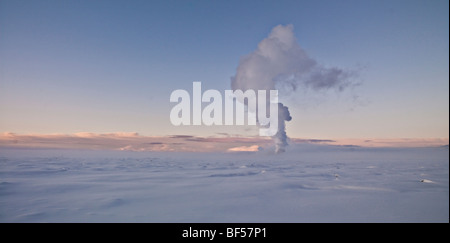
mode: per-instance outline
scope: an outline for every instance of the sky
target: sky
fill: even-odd
[[[203,90],[214,89],[222,92],[231,88],[231,78],[235,76],[240,61],[258,48],[258,44],[278,25],[292,25],[297,43],[309,56],[325,67],[338,67],[353,74],[352,79],[355,85],[343,91],[300,89],[280,95],[280,100],[289,107],[292,120],[286,123],[287,135],[292,138],[317,139],[446,139],[448,144],[449,119],[449,2],[445,0],[370,1],[366,0],[320,1],[249,1],[124,1],[104,0],[53,1],[1,0],[0,5],[0,133],[31,134],[90,134],[135,133],[144,136],[257,136],[259,130],[253,126],[173,126],[170,121],[170,111],[175,104],[169,101],[171,91],[182,89],[192,92],[192,82],[201,81]]]

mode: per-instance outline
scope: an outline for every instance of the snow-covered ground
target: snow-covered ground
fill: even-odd
[[[275,155],[267,152],[247,153],[173,153],[106,151],[20,149],[0,148],[0,222],[449,222],[449,147],[431,148],[360,148],[302,144],[289,147],[287,153]]]

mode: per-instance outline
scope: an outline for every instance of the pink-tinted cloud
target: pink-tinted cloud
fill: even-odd
[[[248,144],[257,144],[264,145],[270,142],[265,138],[221,137],[223,138],[211,137],[199,137],[187,135],[163,136],[142,136],[136,133],[108,133],[104,134],[90,133],[82,132],[84,133],[66,134],[25,134],[5,133],[0,136],[0,146],[15,147],[44,148],[90,149],[122,150],[123,151],[179,151],[202,152],[224,152],[231,148],[239,146],[248,146]]]
[[[83,149],[106,150],[139,151],[167,151],[190,152],[218,152],[257,151],[265,147],[271,146],[271,140],[265,137],[200,137],[188,135],[158,136],[143,136],[136,133],[107,133],[103,134],[91,133],[59,134],[26,134],[4,133],[0,135],[0,146],[7,147],[46,148]],[[337,145],[346,145],[368,147],[427,147],[448,145],[449,141],[448,138],[410,139],[340,139],[336,140],[322,139],[304,139],[294,138],[290,141],[297,144],[306,143]]]
[[[226,151],[231,152],[255,152],[261,150],[261,147],[257,145],[252,145],[250,146],[242,146],[230,148]]]
[[[433,147],[447,145],[449,144],[449,138],[394,138],[388,139],[378,138],[376,139],[338,139],[334,140],[326,139],[291,139],[295,143],[314,143],[318,144],[339,145],[343,145],[367,147]]]

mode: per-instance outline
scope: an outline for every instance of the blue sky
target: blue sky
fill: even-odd
[[[230,77],[235,75],[240,58],[256,49],[258,43],[268,35],[272,28],[280,24],[292,24],[299,44],[309,55],[323,65],[355,71],[360,85],[344,92],[314,92],[301,90],[282,98],[289,106],[293,120],[287,123],[287,136],[304,138],[449,138],[449,24],[448,1],[231,1],[41,1],[1,0],[0,6],[0,132],[33,133],[39,134],[89,132],[97,133],[114,132],[135,132],[149,136],[184,134],[206,136],[224,133],[254,136],[257,130],[240,127],[175,127],[170,124],[169,113],[174,104],[169,102],[170,93],[176,89],[191,90],[193,81],[202,81],[204,89],[230,90]]]

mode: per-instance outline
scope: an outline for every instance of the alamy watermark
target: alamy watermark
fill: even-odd
[[[245,91],[239,90],[224,90],[224,98],[218,90],[210,89],[202,93],[201,82],[193,82],[192,99],[188,91],[180,89],[173,91],[170,96],[170,102],[179,102],[172,109],[170,113],[170,120],[172,124],[176,126],[185,125],[205,125],[209,126],[214,125],[245,125],[245,113],[247,113],[247,125],[259,125],[259,136],[273,136],[277,133],[278,127],[278,90],[270,90],[268,100],[266,90],[254,90],[250,89]],[[210,103],[202,109],[202,103]]]

